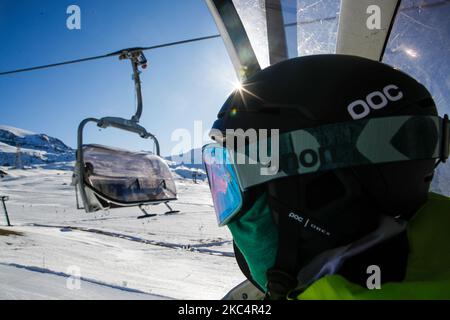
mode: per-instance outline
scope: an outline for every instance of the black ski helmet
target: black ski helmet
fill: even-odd
[[[212,128],[224,133],[228,129],[279,129],[280,133],[365,118],[375,118],[406,115],[419,115],[436,116],[437,112],[434,101],[425,87],[406,74],[387,65],[360,57],[341,55],[313,55],[285,61],[263,70],[243,83],[241,89],[231,94],[220,111]],[[315,218],[328,228],[338,231],[339,237],[332,240],[312,234],[302,234],[296,239],[299,243],[295,248],[301,252],[295,266],[297,270],[323,251],[354,242],[376,228],[380,213],[409,220],[426,200],[434,172],[435,160],[430,159],[361,166],[277,179],[249,190],[244,195],[244,204],[239,215],[244,214],[255,200],[264,192],[283,206]],[[251,279],[245,262],[237,247],[237,259],[246,276]],[[275,206],[271,206],[275,224],[283,213]]]

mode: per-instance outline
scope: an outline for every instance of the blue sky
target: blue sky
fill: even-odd
[[[127,47],[146,46],[218,33],[216,26],[203,0],[138,0],[128,1],[106,0],[33,0],[27,1],[1,0],[0,5],[0,71],[50,63],[108,53]],[[120,61],[116,58],[95,61],[38,71],[0,77],[0,124],[6,124],[57,137],[72,147],[76,146],[76,130],[80,121],[87,117],[120,116],[128,118],[135,112],[135,102],[133,84],[131,80],[131,68],[128,61]],[[169,154],[176,142],[171,141],[171,134],[175,129],[184,128],[193,131],[195,120],[203,120],[204,130],[209,129],[219,109],[232,89],[236,77],[222,40],[219,38],[202,42],[145,52],[151,66],[142,74],[144,102],[144,111],[140,123],[159,137],[164,155]],[[137,149],[148,148],[148,143],[132,135],[122,134],[112,129],[101,132],[93,126],[86,133],[88,141]],[[68,30],[66,26],[66,8],[74,3],[81,8],[81,30]]]

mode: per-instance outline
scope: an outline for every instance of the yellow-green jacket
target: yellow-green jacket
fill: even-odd
[[[407,230],[410,247],[406,276],[403,282],[382,284],[381,289],[370,290],[350,282],[338,275],[327,276],[317,281],[300,294],[290,298],[299,300],[322,299],[450,299],[450,198],[431,193],[427,202],[417,213],[410,222]]]

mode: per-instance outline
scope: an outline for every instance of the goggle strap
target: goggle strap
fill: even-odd
[[[242,190],[275,179],[295,175],[299,175],[356,166],[415,160],[434,159],[447,159],[449,155],[449,122],[448,117],[443,119],[436,116],[398,116],[392,117],[359,120],[351,122],[332,124],[319,127],[299,130],[282,134],[274,138],[279,140],[279,149],[277,151],[274,143],[268,141],[264,144],[272,148],[266,153],[272,155],[278,152],[278,167],[273,174],[262,174],[269,169],[258,161],[259,156],[258,141],[250,144],[243,153],[230,151]],[[251,154],[249,150],[258,150],[256,154]],[[238,164],[239,157],[246,160]]]

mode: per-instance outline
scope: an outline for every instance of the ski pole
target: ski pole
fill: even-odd
[[[6,203],[4,203],[10,199],[6,196],[1,196],[2,203],[6,219],[7,223],[7,226],[10,227],[11,227],[11,226],[7,210],[6,205]]]

